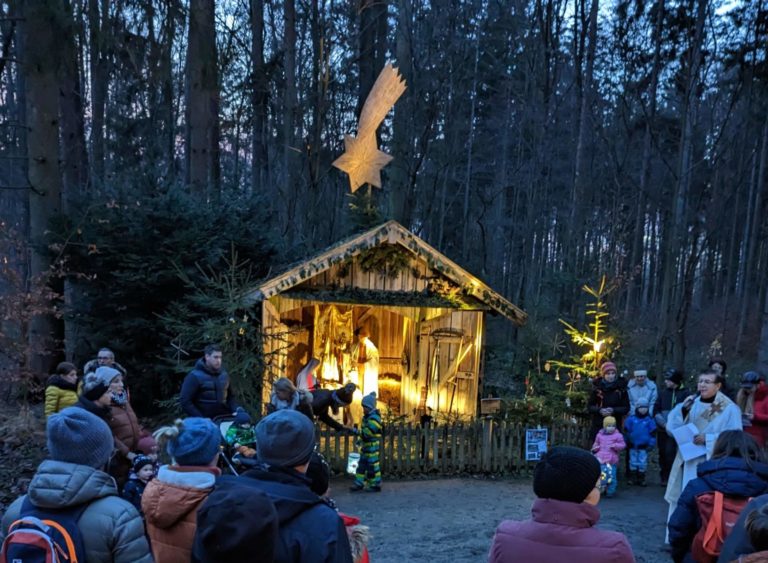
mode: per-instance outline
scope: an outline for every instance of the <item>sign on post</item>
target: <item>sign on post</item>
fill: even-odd
[[[548,428],[540,428],[526,429],[525,452],[525,457],[526,461],[539,461],[547,451]]]

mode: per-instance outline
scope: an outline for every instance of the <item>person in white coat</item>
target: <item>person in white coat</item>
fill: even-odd
[[[697,465],[711,457],[714,445],[720,433],[726,430],[742,430],[741,413],[737,405],[724,394],[720,392],[724,382],[724,377],[712,371],[706,371],[698,377],[698,393],[688,398],[670,412],[667,422],[667,433],[672,437],[674,431],[688,424],[692,424],[699,430],[692,443],[706,448],[706,453],[685,461],[679,450],[673,463],[664,498],[669,504],[668,520],[675,511],[679,497],[688,482],[697,477]]]

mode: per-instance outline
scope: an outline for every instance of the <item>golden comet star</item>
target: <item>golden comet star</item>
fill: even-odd
[[[391,161],[394,157],[377,149],[375,134],[371,134],[356,138],[347,134],[344,139],[345,147],[345,152],[331,164],[349,175],[350,188],[352,193],[366,183],[381,188],[381,169]]]

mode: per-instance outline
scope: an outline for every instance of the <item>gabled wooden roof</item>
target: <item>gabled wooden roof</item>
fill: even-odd
[[[391,220],[366,232],[349,238],[292,267],[283,273],[262,283],[247,296],[255,301],[263,301],[288,290],[329,269],[334,265],[342,263],[358,255],[369,248],[383,244],[391,244],[400,246],[428,264],[431,268],[462,288],[464,292],[519,325],[523,325],[527,318],[527,314],[477,278],[459,266],[414,234],[395,221]]]

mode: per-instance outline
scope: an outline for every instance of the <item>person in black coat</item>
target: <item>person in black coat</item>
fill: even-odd
[[[689,482],[683,491],[678,501],[677,507],[668,522],[669,541],[674,561],[678,563],[692,561],[691,550],[692,541],[702,525],[696,499],[701,494],[717,491],[727,496],[747,498],[765,494],[768,490],[768,469],[763,452],[754,439],[743,431],[731,430],[722,432],[716,441],[711,459],[701,463],[697,468],[698,477]]]
[[[659,393],[654,411],[656,424],[659,429],[657,433],[657,440],[659,451],[659,458],[661,485],[666,486],[677,451],[677,445],[674,439],[666,433],[666,423],[669,412],[677,405],[683,402],[692,393],[682,387],[683,373],[671,367],[664,374],[664,386]]]
[[[180,404],[186,416],[190,417],[213,418],[217,416],[234,414],[238,406],[233,394],[228,373],[223,367],[222,352],[218,345],[209,345],[205,347],[204,356],[196,362],[195,366],[184,379],[180,394]]]
[[[588,410],[592,418],[591,429],[591,439],[592,441],[603,426],[603,419],[607,416],[612,416],[616,419],[617,427],[621,430],[623,418],[629,411],[629,398],[627,390],[627,382],[622,378],[618,378],[616,366],[613,362],[607,362],[601,365],[601,377],[594,381],[593,388],[587,404]]]
[[[344,431],[355,432],[354,430],[346,427],[335,420],[330,415],[329,410],[337,415],[339,408],[349,406],[353,399],[353,395],[357,385],[348,382],[345,386],[335,390],[325,389],[319,389],[311,392],[313,397],[312,406],[312,411],[318,419],[337,431]]]

